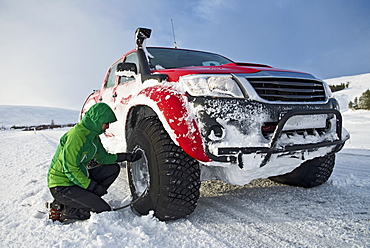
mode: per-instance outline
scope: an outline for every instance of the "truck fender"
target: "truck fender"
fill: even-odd
[[[137,99],[140,103],[134,105],[148,105],[157,115],[160,119],[165,129],[169,134],[174,142],[182,148],[187,154],[196,159],[203,162],[210,162],[211,160],[206,154],[203,141],[201,137],[200,131],[194,115],[191,113],[189,104],[185,93],[180,93],[172,88],[161,84],[143,89],[138,95]]]
[[[99,102],[99,91],[93,91],[86,99],[82,107],[79,117],[79,121],[81,120],[84,114],[90,107]]]

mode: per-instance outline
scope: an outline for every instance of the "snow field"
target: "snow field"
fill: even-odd
[[[285,186],[266,179],[256,180],[245,186],[235,186],[215,181],[202,182],[201,194],[196,211],[187,219],[170,222],[160,222],[150,215],[141,217],[134,215],[129,209],[92,215],[91,219],[67,225],[50,221],[44,213],[45,209],[44,202],[53,200],[46,186],[46,175],[48,167],[60,137],[66,130],[27,132],[14,131],[0,132],[0,156],[2,176],[0,190],[2,197],[0,203],[1,210],[0,242],[3,247],[157,247],[277,247],[366,247],[370,245],[370,213],[369,208],[370,172],[369,165],[370,151],[365,149],[346,148],[337,155],[337,163],[333,174],[328,183],[312,189],[307,189]],[[105,198],[114,208],[127,202],[122,202],[129,194],[125,168],[122,168],[120,177],[112,186]]]

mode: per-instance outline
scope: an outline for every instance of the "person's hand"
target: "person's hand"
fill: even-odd
[[[106,189],[107,188],[103,186],[98,184],[93,180],[92,179],[87,189],[88,190],[93,193],[99,196],[102,196],[108,193]]]
[[[129,162],[133,162],[139,160],[141,157],[142,159],[142,153],[141,151],[137,151],[133,153],[119,153],[117,158],[117,162],[127,161]]]
[[[129,153],[128,152],[126,161],[131,162],[137,161],[138,160],[142,158],[142,153],[137,151],[133,153]]]

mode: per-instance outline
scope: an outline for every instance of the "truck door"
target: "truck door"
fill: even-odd
[[[119,62],[114,63],[109,70],[105,79],[105,82],[100,92],[100,101],[105,103],[108,104],[113,110],[117,95],[116,94],[116,86],[117,88],[116,81],[117,81],[116,70],[117,65]]]

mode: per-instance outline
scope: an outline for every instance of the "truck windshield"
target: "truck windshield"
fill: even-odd
[[[171,48],[147,48],[149,53],[155,58],[149,58],[149,62],[151,69],[159,70],[164,69],[178,68],[182,67],[203,66],[217,66],[234,62],[222,56],[216,54],[204,52],[188,50],[184,50]]]

